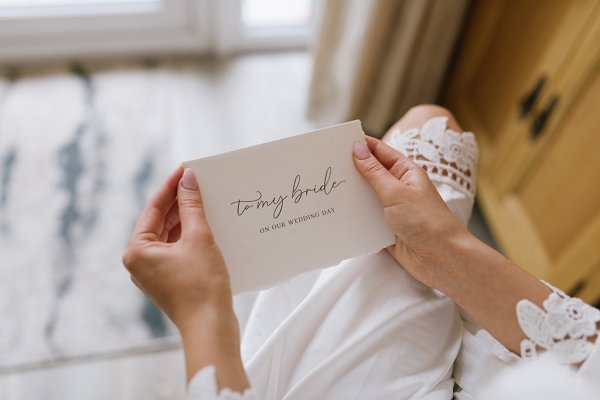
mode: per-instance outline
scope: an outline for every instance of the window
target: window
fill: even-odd
[[[314,0],[231,0],[219,2],[220,8],[220,23],[217,28],[216,45],[217,52],[226,53],[267,49],[297,48],[306,46],[314,29],[316,17],[319,11]]]
[[[87,0],[0,0],[0,61],[36,58],[107,54],[184,53],[202,53],[213,51],[222,54],[243,51],[306,47],[314,25],[316,11],[314,0]]]
[[[241,16],[242,24],[246,29],[293,28],[300,28],[309,26],[311,24],[313,8],[311,0],[289,0],[284,2],[275,0],[242,0],[241,7]]]

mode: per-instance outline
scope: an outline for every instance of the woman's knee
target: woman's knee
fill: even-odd
[[[432,104],[424,104],[415,106],[408,110],[392,128],[393,129],[398,129],[402,131],[409,129],[422,127],[425,122],[434,117],[443,116],[448,117],[447,128],[460,132],[462,129],[453,114],[447,109],[441,106]]]

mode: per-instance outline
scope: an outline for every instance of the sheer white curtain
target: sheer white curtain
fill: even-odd
[[[371,134],[380,135],[410,107],[417,104],[435,101],[447,69],[469,0],[326,0],[319,32],[314,50],[315,58],[310,92],[308,113],[311,118],[323,124],[336,123],[357,118],[363,120],[363,127]]]

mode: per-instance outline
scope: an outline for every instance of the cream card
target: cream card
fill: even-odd
[[[306,271],[331,266],[351,257],[378,251],[394,242],[394,235],[384,219],[383,208],[375,192],[356,170],[352,158],[352,149],[354,141],[365,141],[360,121],[353,121],[301,135],[184,163],[196,173],[201,190],[207,219],[212,229],[216,242],[222,251],[229,270],[233,292],[238,293],[265,288]]]

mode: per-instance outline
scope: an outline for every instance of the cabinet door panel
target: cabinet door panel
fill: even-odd
[[[580,92],[576,102],[565,116],[559,128],[560,134],[547,151],[541,156],[516,192],[522,203],[542,242],[551,261],[556,260],[585,229],[587,225],[600,211],[600,76],[598,72],[600,65],[596,65],[595,71]]]
[[[594,275],[600,262],[600,49],[600,0],[546,0],[476,0],[461,45],[458,61],[451,77],[446,95],[447,104],[464,127],[476,131],[481,150],[478,177],[478,199],[503,251],[524,268],[568,291],[577,291],[584,287],[589,297],[600,296],[599,278]],[[518,114],[522,98],[543,74],[547,80],[528,114],[523,117]],[[530,136],[533,121],[541,121],[542,110],[555,98],[559,100],[537,137]],[[587,280],[593,280],[593,284],[586,286]]]
[[[476,72],[471,80],[467,90],[480,116],[491,135],[495,135],[501,133],[499,128],[504,126],[506,122],[515,117],[517,113],[517,107],[521,97],[537,79],[536,74],[542,75],[544,72],[539,71],[539,64],[543,57],[544,52],[552,41],[555,34],[560,33],[557,29],[575,2],[557,0],[543,2],[544,7],[540,7],[540,2],[536,0],[527,0],[523,1],[509,1],[505,5]]]
[[[519,104],[541,76],[547,76],[550,81],[569,58],[569,54],[576,46],[580,35],[591,17],[591,12],[600,2],[596,0],[578,0],[574,1],[554,0],[480,0],[475,4],[461,48],[459,61],[450,82],[447,98],[449,106],[456,112],[467,129],[476,129],[482,147],[482,165],[494,166],[497,160],[502,160],[515,137],[524,133],[529,123],[528,119],[519,119]]]

